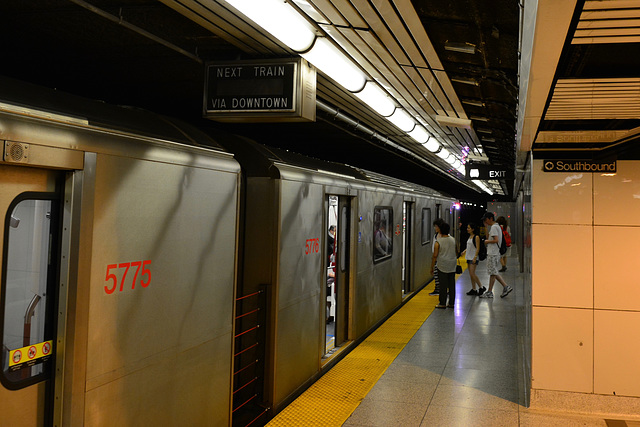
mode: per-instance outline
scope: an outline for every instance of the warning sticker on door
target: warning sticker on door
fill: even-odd
[[[52,340],[35,344],[16,349],[10,351],[9,360],[9,370],[14,371],[37,364],[46,362],[51,357],[52,344]]]

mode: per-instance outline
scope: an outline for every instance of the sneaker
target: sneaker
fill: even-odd
[[[492,291],[487,291],[489,292],[486,292],[481,295],[480,294],[480,298],[493,298],[494,296]]]
[[[483,287],[478,290],[478,295],[480,296],[486,291],[486,287],[483,286]]]
[[[508,286],[504,288],[502,294],[501,293],[501,298],[503,298],[509,294],[513,289],[512,287]]]
[[[439,296],[439,292],[438,291],[434,291],[428,294],[431,296]]]
[[[478,291],[476,289],[472,289],[465,294],[469,295],[474,296],[478,295]]]

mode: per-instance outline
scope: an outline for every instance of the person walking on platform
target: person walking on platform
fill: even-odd
[[[499,274],[498,270],[500,263],[500,250],[499,250],[503,237],[501,228],[495,221],[495,215],[491,212],[487,212],[483,215],[482,219],[488,230],[488,238],[484,241],[487,248],[487,271],[490,276],[489,290],[479,297],[484,298],[493,298],[493,289],[496,279],[503,287],[502,298],[506,297],[513,289],[513,288],[509,286]]]
[[[471,281],[472,289],[466,294],[471,296],[482,295],[487,289],[481,284],[480,280],[476,274],[476,269],[479,262],[479,255],[482,243],[479,235],[477,226],[470,222],[467,226],[467,232],[469,236],[466,247],[462,254],[466,258],[469,274]],[[475,288],[477,283],[477,289]]]
[[[434,252],[432,257],[431,270],[432,275],[436,270],[437,263],[437,273],[440,281],[439,304],[435,306],[442,309],[447,307],[454,308],[455,300],[455,274],[457,262],[456,253],[456,242],[454,238],[449,235],[450,228],[449,224],[443,222],[439,225],[441,237],[437,238],[434,247]],[[447,302],[447,295],[448,297],[448,305]]]
[[[495,220],[500,226],[502,230],[503,238],[506,238],[507,251],[501,256],[500,260],[502,267],[498,272],[503,272],[507,270],[507,259],[510,255],[511,251],[510,233],[510,229],[507,222],[506,218],[504,216],[500,216]]]
[[[441,236],[440,225],[445,222],[441,218],[437,218],[433,223],[435,234],[432,243],[432,254],[434,253],[436,241]],[[429,294],[431,296],[435,296],[439,295],[440,284],[439,282],[438,271],[436,268],[435,273],[432,270],[432,275],[434,275],[434,280],[435,284],[434,291]]]

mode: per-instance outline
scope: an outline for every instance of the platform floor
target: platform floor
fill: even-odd
[[[517,271],[516,258],[511,258],[503,277],[515,290],[501,299],[502,286],[496,281],[493,300],[465,295],[471,287],[467,269],[456,280],[456,305],[455,309],[433,310],[438,301],[437,297],[428,295],[434,285],[430,284],[331,370],[270,422],[269,426],[290,425],[315,426],[467,426],[640,426],[637,421],[609,420],[590,416],[528,410],[525,380],[528,370],[524,359],[526,338],[523,281]],[[489,277],[486,272],[486,263],[481,263],[478,269],[480,280],[488,288]]]

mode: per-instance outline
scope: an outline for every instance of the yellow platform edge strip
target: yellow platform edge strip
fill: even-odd
[[[395,313],[383,324],[295,400],[269,422],[266,426],[341,426],[349,417],[433,311],[438,301],[438,297],[428,295],[434,289],[434,282],[432,281]],[[464,259],[459,260],[464,272],[467,266]]]

